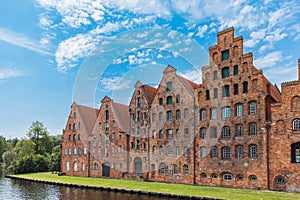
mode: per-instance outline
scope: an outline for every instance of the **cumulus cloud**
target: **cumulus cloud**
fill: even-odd
[[[265,68],[273,66],[278,62],[282,60],[283,59],[282,52],[280,51],[276,51],[269,53],[266,55],[255,60],[254,63],[256,67],[261,68]]]
[[[202,78],[201,69],[190,69],[192,70],[188,70],[182,73],[179,72],[179,76],[180,75],[187,79],[192,81],[193,82],[198,84],[202,83]]]

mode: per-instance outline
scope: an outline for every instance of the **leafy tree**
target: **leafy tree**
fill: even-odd
[[[6,139],[2,136],[0,136],[0,162],[1,164],[3,162],[2,157],[3,153],[5,152],[7,148],[7,144]]]
[[[28,173],[35,172],[43,172],[48,171],[48,162],[46,157],[42,155],[31,155],[19,159],[14,165],[13,168],[13,172],[16,174]]]
[[[48,143],[48,132],[46,128],[44,128],[43,123],[39,121],[35,121],[37,122],[33,122],[27,134],[27,137],[35,143],[35,153],[38,154],[44,154],[45,152],[45,145],[42,145],[42,142],[46,143],[47,141]]]
[[[60,164],[61,154],[61,150],[60,145],[58,145],[54,147],[52,151],[50,164],[49,166],[49,170],[52,172],[56,171],[60,171]]]
[[[35,143],[31,140],[21,139],[23,140],[19,140],[16,145],[14,149],[15,152],[17,153],[18,157],[19,158],[31,155],[35,153]]]

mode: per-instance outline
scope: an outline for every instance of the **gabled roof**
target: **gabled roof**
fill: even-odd
[[[153,100],[155,96],[156,90],[157,89],[148,85],[142,85],[142,89],[143,87],[147,100],[148,98],[148,103],[152,103]]]
[[[81,117],[82,121],[82,122],[86,130],[87,134],[91,134],[95,123],[97,119],[98,113],[99,115],[99,111],[100,110],[96,109],[81,105],[77,105],[78,111]]]
[[[278,88],[272,84],[270,82],[267,78],[263,76],[264,84],[265,84],[269,83],[270,87],[269,95],[273,98],[273,100],[277,102],[278,103],[282,102],[282,99],[281,94]],[[268,91],[264,91],[267,93],[268,93]]]
[[[129,110],[128,106],[118,103],[112,101],[112,108],[119,122],[121,127],[120,128],[124,131],[128,132],[129,131],[129,127],[130,119]]]
[[[190,92],[194,95],[194,89],[199,86],[198,85],[198,84],[195,83],[181,76],[177,75],[177,76],[179,79]]]

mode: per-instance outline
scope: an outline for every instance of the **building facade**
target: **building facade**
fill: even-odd
[[[202,67],[202,84],[196,84],[178,75],[175,68],[167,65],[157,89],[137,81],[129,106],[116,103],[108,97],[102,99],[100,110],[73,104],[63,137],[62,148],[62,172],[74,176],[106,177],[134,179],[146,179],[156,181],[241,188],[281,190],[300,192],[300,59],[298,62],[299,80],[285,83],[281,87],[282,92],[265,77],[262,71],[257,69],[253,64],[253,53],[243,53],[243,37],[234,37],[234,29],[230,28],[218,33],[217,44],[209,48],[209,65]]]

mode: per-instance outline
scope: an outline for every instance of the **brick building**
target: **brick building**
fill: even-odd
[[[264,189],[291,191],[300,191],[300,59],[298,62],[299,80],[281,84],[282,93],[275,85],[270,83],[263,73],[254,66],[252,53],[243,54],[243,37],[234,37],[234,29],[230,28],[218,33],[217,44],[209,48],[209,65],[202,67],[202,84],[196,84],[178,75],[175,68],[167,65],[157,89],[137,81],[129,106],[116,103],[107,96],[103,99],[99,110],[73,104],[63,137],[62,148],[62,171],[68,175],[102,177],[146,179],[157,181],[241,188]]]

